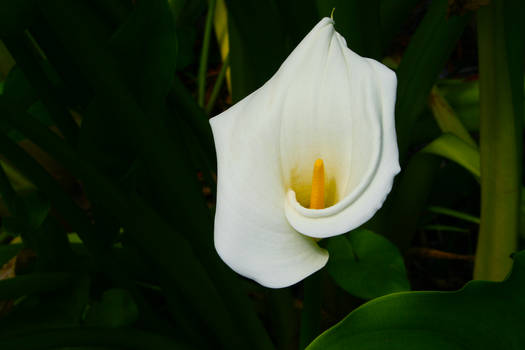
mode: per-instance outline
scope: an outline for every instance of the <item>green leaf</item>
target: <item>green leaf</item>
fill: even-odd
[[[128,20],[124,23],[110,40],[110,46],[116,57],[124,78],[133,93],[139,105],[147,112],[155,111],[164,104],[164,100],[173,81],[177,56],[177,38],[175,32],[175,25],[172,14],[166,1],[157,1],[137,1],[132,14]]]
[[[64,102],[65,98],[64,94],[57,88],[57,77],[53,70],[51,69],[40,48],[35,41],[33,36],[27,31],[21,33],[17,33],[3,38],[5,44],[23,72],[25,77],[36,93],[41,99],[45,107],[53,118],[56,124],[62,133],[71,143],[76,144],[78,133],[78,127],[74,122],[72,116]],[[28,107],[15,103],[11,108],[15,110],[25,111]]]
[[[383,46],[383,48],[387,49],[391,43],[392,39],[397,35],[405,22],[410,15],[415,6],[418,4],[419,0],[380,0],[380,17]]]
[[[419,115],[425,107],[431,89],[457,42],[470,18],[468,15],[460,16],[447,16],[448,0],[436,0],[431,3],[428,11],[411,40],[404,54],[397,73],[399,82],[398,87],[396,113],[396,127],[401,158],[405,158],[405,154],[410,144],[413,126]]]
[[[23,244],[9,244],[5,245],[0,245],[0,267],[2,266],[15,256],[22,250],[23,246]]]
[[[429,104],[435,119],[440,128],[443,133],[449,133],[458,137],[473,147],[477,147],[476,143],[467,130],[463,125],[456,115],[454,111],[440,92],[437,87],[434,87],[431,92],[430,97]]]
[[[22,0],[18,1],[0,1],[0,34],[1,36],[25,29],[32,21],[35,15],[36,10],[35,1],[33,0]]]
[[[391,293],[410,290],[410,285],[407,279],[403,258],[396,247],[384,237],[367,230],[360,229],[343,236],[339,236],[328,240],[327,248],[330,254],[330,258],[327,267],[328,271],[338,284],[351,294],[364,299],[370,299]]]
[[[107,329],[100,327],[68,327],[66,328],[33,330],[29,332],[19,333],[0,338],[0,347],[4,350],[44,350],[61,348],[70,346],[76,348],[84,346],[92,346],[98,349],[108,348],[115,349],[146,350],[152,349],[181,350],[194,349],[181,342],[165,336],[132,328],[111,329]]]
[[[477,217],[455,210],[447,208],[435,206],[432,206],[428,208],[429,213],[430,212],[437,213],[437,214],[441,214],[453,217],[469,222],[477,224],[481,223],[479,217]]]
[[[50,212],[50,204],[48,199],[44,197],[41,193],[35,190],[31,190],[24,192],[18,193],[14,202],[14,212],[12,217],[5,218],[4,229],[11,234],[14,235],[24,234],[39,229]]]
[[[422,228],[426,230],[445,231],[452,232],[469,232],[469,230],[465,228],[455,227],[456,226],[442,225],[426,225],[422,227]]]
[[[38,274],[24,275],[0,281],[0,300],[12,299],[31,294],[47,292],[55,290],[65,286],[70,283],[70,278],[69,274],[63,273],[40,273]]]
[[[471,281],[461,290],[454,292],[416,292],[398,293],[373,300],[360,307],[351,313],[342,321],[317,338],[307,349],[312,350],[320,349],[327,350],[343,348],[373,350],[398,350],[426,349],[431,350],[454,349],[469,349],[484,350],[501,349],[516,350],[525,348],[525,303],[523,299],[523,291],[525,287],[525,250],[515,255],[514,266],[511,275],[503,282],[498,283],[482,281]]]
[[[347,41],[348,47],[360,55],[376,59],[380,59],[382,55],[381,30],[380,23],[380,0],[367,1],[355,0],[317,0],[319,18],[325,17],[329,16],[333,8],[336,9],[334,13],[335,28]]]
[[[138,318],[138,308],[129,292],[127,290],[119,289],[110,289],[103,294],[100,302],[93,304],[87,315],[86,322],[88,325],[115,328],[129,326],[135,322]]]
[[[480,155],[478,149],[472,146],[453,134],[444,134],[438,138],[424,148],[421,152],[428,153],[440,156],[456,162],[467,170],[478,179],[480,178]]]
[[[285,28],[283,18],[275,1],[269,0],[227,0],[226,5],[228,12],[228,28],[230,43],[230,59],[233,102],[238,101],[264,84],[277,70],[288,52]],[[271,25],[267,24],[270,18]]]
[[[3,94],[10,102],[18,104],[26,108],[35,103],[38,97],[32,86],[28,81],[24,73],[19,66],[14,66],[10,71],[5,81],[4,90]]]

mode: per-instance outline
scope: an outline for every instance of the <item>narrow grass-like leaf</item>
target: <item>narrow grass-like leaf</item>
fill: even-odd
[[[424,228],[422,229],[429,230],[439,231],[458,232],[463,232],[461,233],[469,232],[469,230],[465,228],[463,228],[447,225],[426,225],[422,227]]]
[[[19,253],[23,247],[23,244],[2,244],[4,245],[0,245],[0,267],[2,266]]]
[[[232,336],[236,327],[245,328],[248,334],[258,334],[250,338],[255,345],[261,347],[271,346],[255,315],[250,312],[248,301],[238,288],[227,288],[235,283],[233,276],[219,262],[215,255],[210,254],[213,250],[209,236],[211,217],[199,194],[200,190],[190,167],[185,166],[185,154],[177,139],[167,134],[166,130],[159,125],[155,115],[148,118],[134,100],[129,90],[118,74],[117,62],[99,44],[92,30],[97,21],[84,10],[82,4],[70,3],[65,7],[61,1],[48,1],[42,7],[42,11],[79,66],[84,69],[91,85],[110,111],[126,116],[130,130],[134,130],[134,138],[143,145],[143,156],[150,174],[154,174],[154,185],[163,192],[157,191],[164,216],[176,221],[190,240],[199,248],[196,252],[206,263],[207,268],[215,272],[209,274],[197,261],[190,264],[183,261],[194,261],[193,250],[182,237],[176,234],[171,226],[139,198],[125,196],[94,169],[84,163],[78,163],[79,156],[54,141],[50,144],[45,140],[46,148],[73,172],[83,179],[93,199],[106,210],[113,213],[129,228],[133,238],[163,273],[163,288],[170,290],[178,288],[185,299],[192,301],[202,320],[207,322],[221,342],[231,344],[232,339],[241,343],[246,341]],[[231,312],[245,315],[235,328],[220,298],[224,298],[235,307],[230,308]],[[174,256],[170,247],[177,247],[186,254],[177,257],[179,263],[173,262]],[[215,284],[222,291],[219,298],[208,277],[221,281]],[[145,237],[139,232],[147,232],[159,238]],[[176,266],[193,266],[192,272]],[[176,154],[179,159],[178,163],[173,160]],[[178,183],[172,182],[176,174]],[[209,312],[210,308],[217,312]]]
[[[27,295],[32,294],[52,291],[65,286],[70,282],[70,278],[69,274],[63,273],[40,273],[38,274],[24,275],[4,280],[0,280],[0,300],[4,300],[16,298]]]
[[[74,122],[70,113],[66,110],[56,89],[47,77],[41,67],[36,60],[35,56],[31,51],[28,46],[30,44],[27,35],[21,34],[15,35],[13,34],[3,38],[4,42],[16,61],[18,66],[22,69],[30,83],[35,90],[40,96],[45,106],[61,131],[71,144],[75,144],[78,136],[78,127]]]
[[[478,224],[480,223],[480,219],[477,217],[455,210],[447,208],[435,206],[431,206],[427,208],[428,211],[433,213],[440,214],[460,219],[469,222],[473,223]]]
[[[433,87],[430,95],[429,104],[435,119],[442,132],[452,134],[458,137],[470,145],[477,148],[477,144],[455,114],[454,111],[439,91],[437,87]]]
[[[223,62],[221,68],[214,85],[207,104],[205,110],[207,114],[210,114],[215,104],[216,100],[223,85],[224,80],[226,76],[226,73],[229,68],[229,56],[227,56]]]
[[[197,81],[198,87],[198,103],[200,107],[204,108],[205,104],[206,78],[207,69],[207,65],[209,54],[210,40],[212,31],[212,27],[214,15],[216,4],[216,0],[208,0],[208,12],[206,18],[206,22],[204,32],[204,36],[201,51]]]

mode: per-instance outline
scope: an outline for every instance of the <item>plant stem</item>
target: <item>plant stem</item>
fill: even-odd
[[[198,76],[198,102],[201,107],[204,107],[205,91],[206,76],[208,56],[210,39],[211,35],[216,0],[209,0],[209,6],[207,15],[203,41],[200,60]]]
[[[303,309],[301,315],[300,342],[300,349],[304,349],[319,335],[320,329],[320,309],[321,305],[320,286],[321,281],[320,276],[322,275],[318,272],[304,280],[304,290]]]
[[[216,100],[223,84],[226,73],[229,66],[229,53],[228,55],[224,61],[216,81],[205,109],[207,114],[209,115],[213,108]]]
[[[507,41],[504,13],[505,1],[496,0],[478,10],[478,28],[480,105],[480,142],[481,164],[481,220],[474,271],[474,279],[498,281],[504,279],[513,264],[510,256],[517,248],[520,188],[519,173],[519,140],[518,136],[519,119],[513,105],[510,68]]]

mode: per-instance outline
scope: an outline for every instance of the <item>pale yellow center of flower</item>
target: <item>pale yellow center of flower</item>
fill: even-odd
[[[324,165],[323,160],[319,158],[315,162],[313,172],[311,193],[310,200],[310,209],[325,209],[325,202],[324,197],[325,193],[325,176]]]

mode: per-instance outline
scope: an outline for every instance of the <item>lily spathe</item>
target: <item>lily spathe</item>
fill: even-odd
[[[273,77],[260,88],[221,114],[210,120],[216,146],[218,162],[218,182],[214,237],[216,250],[225,263],[238,273],[268,287],[279,288],[294,284],[323,267],[328,259],[328,252],[317,245],[317,240],[345,233],[368,221],[381,206],[391,189],[394,176],[400,171],[394,121],[394,111],[397,81],[395,73],[377,61],[360,56],[348,49],[345,39],[335,31],[333,19],[323,18],[290,54]],[[312,206],[311,200],[320,201],[321,205]]]

